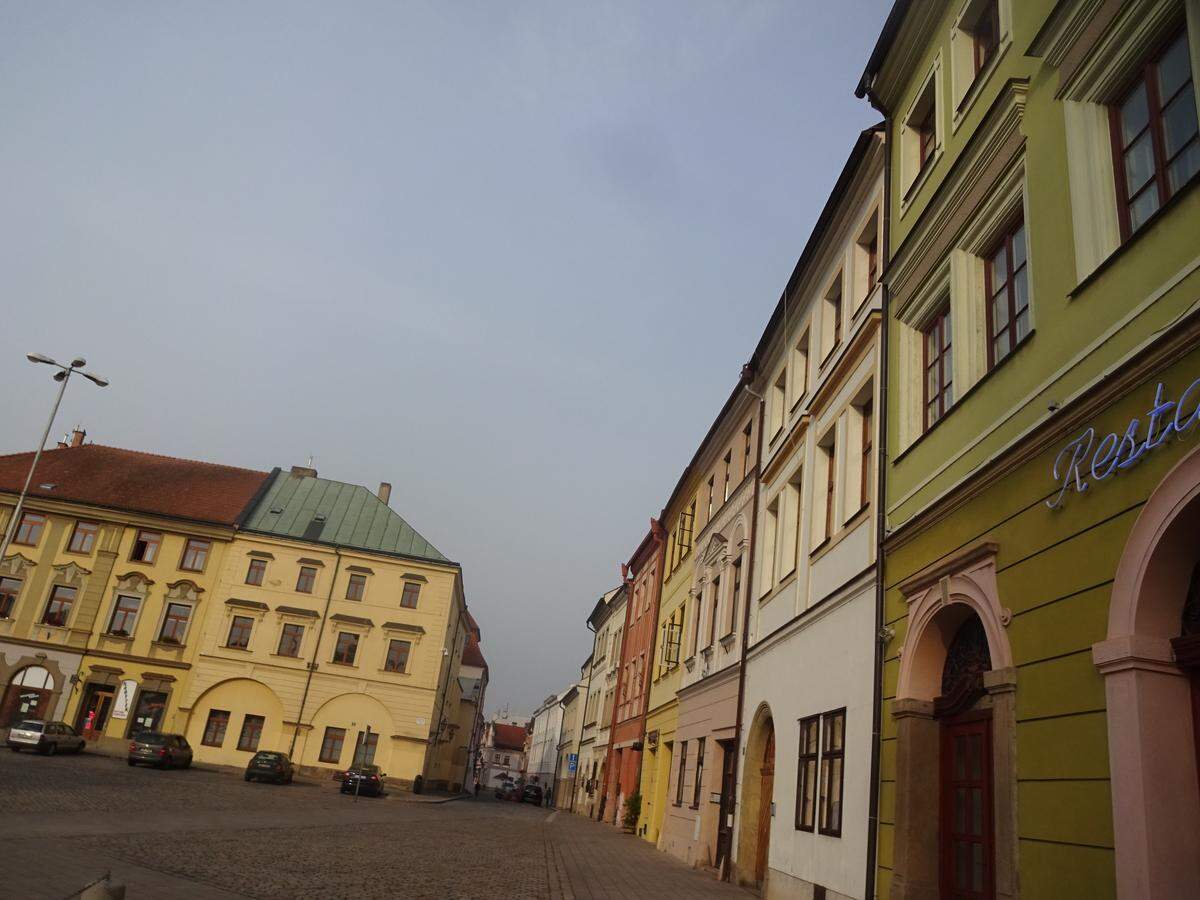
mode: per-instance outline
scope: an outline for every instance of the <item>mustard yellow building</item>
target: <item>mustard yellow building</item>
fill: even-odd
[[[458,679],[469,628],[460,570],[388,507],[389,486],[383,484],[378,495],[360,486],[318,478],[315,470],[296,467],[286,473],[276,469],[225,556],[213,600],[208,606],[195,668],[183,705],[187,735],[199,761],[243,767],[256,749],[287,751],[301,767],[332,772],[358,763],[375,763],[392,779],[449,787],[463,784],[467,761],[454,752],[464,689]]]
[[[178,705],[186,690],[203,620],[237,523],[269,474],[84,443],[84,433],[76,430],[70,441],[43,453],[11,545],[0,566],[0,728],[27,716],[65,720],[100,747],[119,748],[136,729],[178,730],[183,724]],[[0,512],[6,525],[34,454],[24,453],[0,457],[0,491],[10,503]]]

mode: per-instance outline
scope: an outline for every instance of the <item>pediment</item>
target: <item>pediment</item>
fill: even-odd
[[[183,579],[167,585],[167,600],[182,600],[195,601],[199,599],[199,595],[205,590],[189,579]]]
[[[131,571],[117,577],[117,586],[118,590],[127,591],[137,591],[143,593],[147,592],[150,586],[154,584],[155,582],[139,571]]]
[[[0,563],[0,573],[12,576],[21,577],[29,569],[33,568],[35,565],[34,561],[27,558],[19,552],[5,558]]]

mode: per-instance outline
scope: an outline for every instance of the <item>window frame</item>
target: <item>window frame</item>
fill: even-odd
[[[871,478],[873,471],[873,455],[874,399],[871,395],[859,407],[861,422],[860,509],[865,508],[871,500]]]
[[[922,331],[922,377],[923,381],[922,400],[922,433],[926,432],[939,422],[954,404],[953,393],[953,325],[951,305],[947,300]],[[929,392],[929,374],[934,366],[938,367],[939,390],[936,398],[931,399]],[[929,340],[934,336],[938,352],[934,359],[930,361]],[[931,419],[930,408],[936,401],[937,415]],[[948,354],[951,358],[948,365],[946,358]],[[990,304],[990,298],[986,298],[984,302]],[[949,333],[949,342],[945,340]]]
[[[340,758],[344,751],[346,729],[335,726],[326,726],[318,756],[318,762],[331,763],[336,765],[340,763]],[[336,744],[336,753],[332,752]]]
[[[682,807],[683,803],[684,783],[687,753],[688,740],[680,741],[679,770],[678,768],[675,796],[673,805],[677,807]]]
[[[299,658],[305,632],[305,625],[292,622],[284,622],[280,630],[280,638],[276,650],[276,655],[285,658]],[[287,653],[283,652],[285,639],[296,633],[288,629],[298,629],[298,634],[296,634],[295,649],[295,653]]]
[[[835,424],[831,438],[827,446],[822,448],[826,454],[825,516],[822,545],[831,540],[835,533],[834,518],[836,507],[837,455],[837,447],[838,443]]]
[[[255,619],[251,616],[234,614],[231,619],[225,646],[228,649],[248,650]],[[244,641],[240,643],[234,643],[235,631],[240,639],[244,632]]]
[[[361,638],[359,633],[352,631],[338,631],[335,637],[335,641],[333,651],[330,662],[334,664],[352,667],[356,665],[357,652]],[[351,652],[348,660],[338,658],[341,654],[343,638],[347,638],[352,639],[352,643]]]
[[[11,619],[24,584],[24,579],[3,574],[0,578],[0,620]],[[16,588],[5,587],[5,582],[15,582]]]
[[[229,710],[210,708],[200,742],[202,746],[222,747],[227,731],[231,715]]]
[[[820,733],[820,755],[817,784],[818,788],[817,817],[818,832],[824,836],[841,837],[844,813],[845,748],[846,744],[846,707],[822,713]],[[831,796],[825,792],[826,782],[825,774],[827,763],[831,760],[839,760],[837,797],[838,815],[836,826],[831,827],[828,823],[829,807],[826,802]],[[831,731],[830,722],[837,719],[841,721],[840,746],[834,748],[826,746]]]
[[[693,788],[693,800],[691,806],[692,809],[699,809],[701,800],[703,786],[702,779],[704,768],[704,760],[706,745],[706,736],[702,736],[697,739],[697,762]]]
[[[262,732],[265,722],[265,716],[248,713],[244,715],[242,727],[239,733],[238,740],[236,747],[237,751],[256,753],[261,740]],[[252,743],[248,739],[248,728]],[[253,722],[255,728],[250,727]]]
[[[820,731],[821,713],[799,719],[799,740],[797,774],[797,790],[795,810],[795,829],[800,831],[815,832],[817,817],[818,795],[818,762],[820,754]],[[806,788],[811,788],[812,803],[810,808],[806,808],[804,801]],[[812,751],[807,751],[805,738],[812,729]]]
[[[367,575],[360,573],[350,573],[348,578],[345,599],[353,601],[363,601],[365,594]]]
[[[145,598],[137,594],[117,593],[105,632],[106,636],[122,638],[133,638],[142,604]],[[114,630],[118,614],[123,616],[123,620],[132,622],[128,629],[120,633]],[[134,601],[134,606],[131,615],[129,610],[121,608],[124,600]]]
[[[144,529],[139,529],[135,534],[129,557],[129,562],[150,565],[156,565],[165,537],[165,533]],[[138,555],[139,544],[143,547],[142,555]],[[145,554],[149,550],[149,559]]]
[[[248,585],[257,586],[262,586],[264,582],[267,569],[267,560],[260,558],[252,557],[249,561],[244,583]],[[252,580],[251,575],[257,572],[257,580]]]
[[[92,520],[77,520],[72,530],[65,552],[90,556],[94,549],[99,533],[99,523]],[[76,540],[82,535],[86,543],[86,547],[76,547]]]
[[[1029,282],[1029,241],[1023,213],[1010,221],[1002,230],[1001,236],[991,244],[984,256],[984,296],[987,331],[987,372],[991,371],[1011,357],[1017,349],[1033,332]],[[1007,305],[1008,319],[1001,332],[995,332],[993,305],[994,293],[994,272],[993,259],[1004,248],[1006,267],[1006,278],[1004,289]],[[1026,281],[1026,304],[1022,311],[1027,313],[1028,325],[1025,335],[1017,340],[1017,318],[1020,313],[1016,308],[1015,278],[1023,269]],[[1021,265],[1014,269],[1014,235],[1019,231],[1023,233],[1025,245],[1025,257]],[[995,342],[1001,333],[1007,334],[1009,348],[1002,358],[996,359]]]
[[[39,625],[54,627],[69,627],[72,612],[79,597],[78,589],[70,585],[54,584],[51,588],[43,614],[39,621]],[[58,602],[60,608],[65,602],[59,598],[59,591],[70,592],[71,596],[65,603],[65,612],[61,617],[62,621],[58,622],[49,621],[51,606]]]
[[[1158,68],[1166,54],[1181,37],[1184,42],[1190,78],[1169,100],[1176,100],[1183,91],[1190,89],[1194,95],[1196,73],[1192,67],[1190,39],[1185,21],[1167,32],[1146,56],[1144,61],[1107,106],[1115,183],[1120,243],[1124,244],[1153,218],[1178,192],[1171,193],[1166,171],[1199,137],[1190,138],[1170,159],[1166,158],[1164,117],[1162,99],[1159,95]],[[1135,143],[1145,131],[1149,131],[1155,170],[1151,180],[1158,195],[1158,206],[1137,229],[1133,229],[1130,214],[1131,203],[1124,163],[1126,150]],[[1121,106],[1142,84],[1145,88],[1147,104],[1147,126],[1127,146],[1122,142]],[[1148,181],[1138,192],[1138,197],[1152,186]],[[1200,104],[1196,104],[1197,118],[1200,126]]]
[[[409,666],[411,659],[413,646],[412,641],[397,638],[389,639],[387,650],[385,654],[384,671],[399,674],[408,674]],[[403,645],[404,649],[401,664],[397,667],[392,665],[393,650],[396,650],[397,645]]]
[[[295,591],[298,593],[315,594],[315,589],[317,574],[317,568],[313,566],[301,565],[299,571]]]
[[[179,647],[185,646],[194,609],[193,605],[185,602],[172,600],[167,602],[164,608],[163,616],[158,629],[157,642]],[[166,636],[168,623],[176,623],[182,621],[182,634],[177,638]],[[173,618],[171,613],[174,608],[179,608],[187,611],[187,616],[181,619],[177,616]]]
[[[205,570],[212,547],[212,542],[207,539],[188,537],[185,541],[178,568],[182,571],[201,573]],[[199,557],[199,566],[195,565],[196,557]],[[189,565],[189,556],[192,556],[191,565]]]
[[[400,600],[400,607],[407,609],[417,609],[422,588],[422,584],[416,581],[404,580],[402,587],[402,592]],[[410,593],[411,591],[411,602],[409,602]]]
[[[987,0],[980,14],[970,29],[972,44],[972,59],[974,68],[972,82],[972,86],[995,57],[1000,48],[1001,34],[999,0]],[[991,44],[981,42],[979,34],[981,24],[986,19],[991,27]]]
[[[10,543],[16,545],[34,547],[38,546],[42,537],[45,532],[48,518],[45,514],[26,509],[22,513]],[[26,521],[30,522],[25,539],[21,539],[22,530],[26,530]]]

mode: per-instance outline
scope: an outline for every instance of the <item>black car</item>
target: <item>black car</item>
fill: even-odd
[[[543,792],[541,786],[534,784],[526,785],[521,794],[519,802],[524,803],[529,802],[540,806],[543,801]]]
[[[140,763],[154,765],[160,768],[178,767],[187,768],[192,764],[193,750],[183,735],[143,731],[138,733],[131,739],[127,761],[131,767]]]
[[[247,766],[244,777],[245,781],[267,781],[279,784],[292,784],[294,773],[294,766],[287,754],[281,752],[267,751],[259,751],[252,757]]]
[[[344,793],[357,793],[361,795],[383,796],[384,790],[382,778],[387,776],[380,772],[380,768],[374,764],[353,767],[342,774],[340,791]]]

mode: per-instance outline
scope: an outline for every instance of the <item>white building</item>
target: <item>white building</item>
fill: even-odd
[[[863,898],[866,883],[873,728],[876,584],[876,431],[879,403],[883,178],[882,126],[861,134],[801,256],[754,356],[755,384],[763,411],[753,586],[745,670],[735,856],[737,881],[760,886],[766,898]]]
[[[481,785],[483,790],[492,790],[508,781],[518,782],[522,780],[526,762],[525,749],[528,732],[527,723],[505,717],[495,716],[485,724],[480,758],[481,774]]]
[[[587,621],[594,634],[590,676],[585,681],[586,698],[579,748],[578,776],[575,782],[574,812],[598,819],[603,811],[604,798],[602,792],[615,699],[617,675],[620,665],[627,587],[623,584],[601,596]]]
[[[529,753],[526,768],[526,781],[530,784],[538,784],[546,788],[552,787],[555,780],[558,761],[558,746],[560,742],[564,715],[563,701],[571,687],[564,691],[548,696],[533,714]]]

